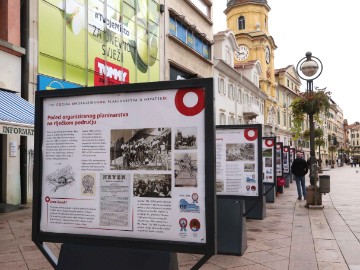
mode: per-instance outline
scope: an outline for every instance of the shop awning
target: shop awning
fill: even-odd
[[[31,131],[26,129],[33,129],[34,125],[34,117],[35,109],[34,105],[25,100],[15,93],[8,91],[0,90],[0,126],[1,128],[0,133],[10,134],[27,135],[33,135]]]

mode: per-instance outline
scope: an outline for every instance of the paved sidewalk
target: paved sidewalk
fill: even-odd
[[[277,270],[288,269],[292,270],[333,269],[340,270],[345,269],[360,270],[360,168],[352,168],[348,166],[331,169],[323,172],[330,175],[330,193],[322,196],[324,209],[309,209],[305,207],[305,200],[298,201],[295,182],[291,184],[289,188],[284,188],[284,193],[278,196],[275,203],[266,203],[266,218],[262,220],[246,220],[248,246],[243,256],[236,256],[214,255],[200,270],[260,270],[273,269]],[[31,240],[31,204],[29,208],[13,212],[0,214],[0,270],[42,269],[47,270],[53,269]],[[189,270],[203,256],[190,254],[178,254],[179,270]],[[59,245],[50,244],[48,245],[57,257],[59,253]]]
[[[284,193],[278,196],[275,203],[267,203],[265,220],[246,220],[248,247],[242,256],[231,256],[215,255],[200,269],[205,270],[265,270],[272,269],[279,270],[288,269],[293,270],[332,269],[340,270],[345,269],[360,270],[360,168],[356,169],[346,166],[324,170],[323,175],[330,175],[330,193],[322,196],[323,209],[309,209],[305,207],[306,201],[298,201],[295,181],[291,183],[289,188],[284,188]],[[196,255],[178,254],[179,270],[189,270],[201,256]]]

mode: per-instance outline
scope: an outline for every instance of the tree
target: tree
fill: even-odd
[[[316,128],[314,131],[315,142],[315,146],[318,146],[319,148],[319,160],[321,160],[320,149],[321,151],[320,147],[325,145],[324,134],[323,130],[320,128]],[[308,140],[309,140],[310,136],[310,130],[305,130],[303,134],[303,137]],[[321,163],[320,161],[320,165],[321,167]]]

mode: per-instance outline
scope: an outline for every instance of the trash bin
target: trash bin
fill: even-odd
[[[329,193],[330,191],[330,175],[319,175],[319,189],[320,193]]]

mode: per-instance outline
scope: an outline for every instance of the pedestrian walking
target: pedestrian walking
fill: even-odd
[[[301,200],[303,195],[305,200],[306,196],[305,179],[305,175],[308,173],[309,167],[307,162],[303,159],[302,154],[303,153],[297,153],[296,158],[293,162],[291,168],[291,172],[294,174],[297,188],[298,196],[298,200]]]

